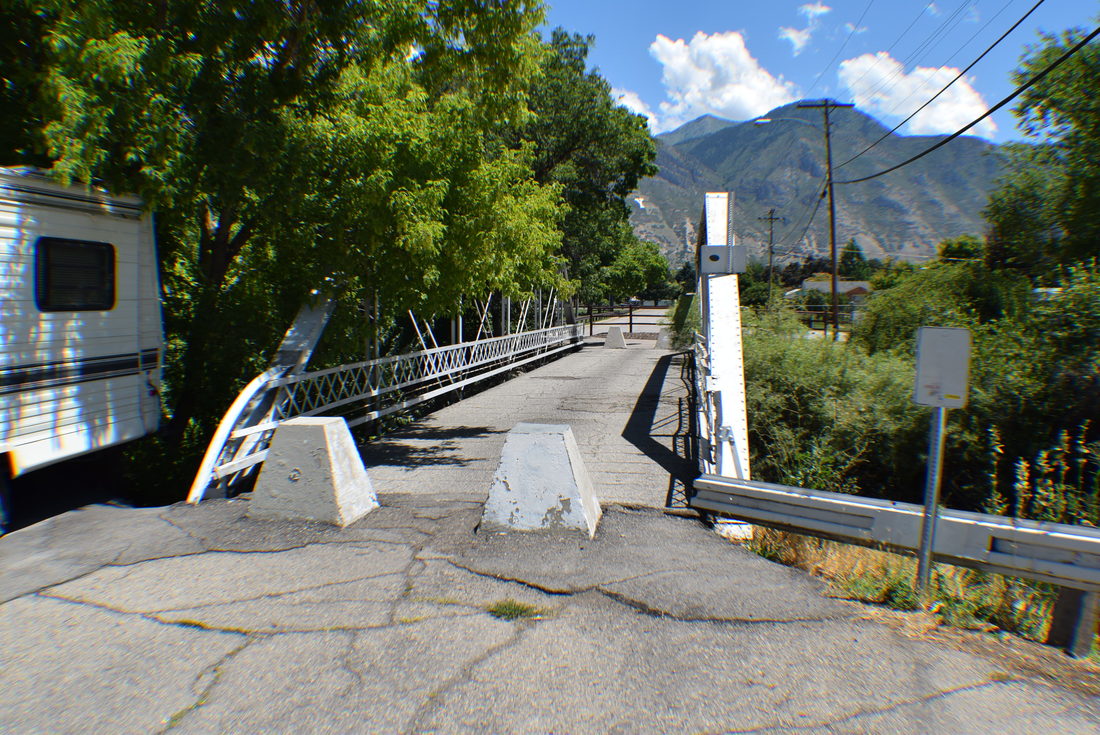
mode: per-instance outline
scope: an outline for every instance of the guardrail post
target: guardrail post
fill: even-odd
[[[933,410],[929,443],[928,464],[924,496],[924,512],[920,546],[918,552],[918,566],[916,584],[919,594],[927,600],[930,594],[929,587],[931,576],[944,450],[946,425],[946,409],[938,405]]]
[[[628,304],[629,325],[628,332],[633,334],[634,330],[633,328],[634,324],[633,318],[634,316],[634,307],[633,303]]]
[[[1063,648],[1069,655],[1079,658],[1086,657],[1090,654],[1097,629],[1098,614],[1100,614],[1100,592],[1061,587],[1053,609],[1051,626],[1047,638],[1046,644]]]

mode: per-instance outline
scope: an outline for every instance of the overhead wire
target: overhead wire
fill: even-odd
[[[817,75],[805,94],[809,95],[817,85],[820,80],[842,54],[844,49],[860,27],[875,0],[869,0],[863,11],[832,58]],[[791,137],[782,152],[778,157],[779,161],[784,161],[798,138],[797,134]],[[796,187],[794,191],[788,200],[782,204],[776,207],[782,209],[790,205],[798,196],[800,188]],[[797,225],[788,230],[787,234],[796,231]]]
[[[875,0],[869,0],[858,20],[853,26],[851,30],[828,64],[820,71],[807,91],[807,96],[815,88],[817,84],[824,75],[833,65],[842,53],[844,49],[853,36],[860,27],[863,20],[873,4]]]
[[[995,13],[990,18],[939,65],[941,68],[946,66],[965,49],[969,46],[971,42],[980,35],[1017,0],[1006,0],[1005,4]],[[914,89],[902,99],[892,106],[886,114],[891,115],[895,113],[899,108],[903,108],[906,102],[915,94],[920,90]]]
[[[793,246],[802,241],[811,226],[816,215],[820,208],[822,202],[826,195],[826,190],[823,189],[816,202],[803,229],[799,236],[787,243],[789,246]]]
[[[949,82],[929,99],[893,128],[855,155],[834,167],[834,170],[839,169],[865,154],[894,133],[950,88],[1019,26],[1034,11],[1046,0],[1038,0],[1028,11],[966,67],[962,70]]]
[[[885,49],[885,53],[889,54],[893,49],[902,39],[924,15],[927,10],[936,3],[930,2],[922,8],[917,15],[894,41]],[[877,64],[878,58],[876,55],[875,63],[867,69],[853,82],[853,86],[863,79],[871,70]]]
[[[1040,72],[1035,75],[976,119],[940,141],[914,156],[891,167],[870,175],[848,180],[834,181],[834,184],[851,184],[870,180],[894,171],[912,163],[942,147],[967,131],[1008,103],[1046,76],[1098,35],[1100,35],[1100,27],[1097,27],[1087,36]]]
[[[805,228],[799,237],[792,240],[788,240],[789,235],[797,230],[805,224],[807,229],[820,204],[821,196],[817,196],[814,207],[807,206],[795,221],[793,221],[790,227],[785,234],[780,237],[776,238],[777,243],[776,247],[783,247],[783,244],[792,245],[800,240],[805,234]],[[824,187],[828,177],[823,177],[820,181],[816,183],[814,191],[825,191]]]
[[[875,85],[864,96],[870,98],[888,91],[894,87],[899,81],[904,69],[923,60],[926,54],[939,43],[939,38],[947,35],[962,19],[962,11],[971,6],[975,0],[964,0],[961,4],[900,62],[897,67],[882,80]]]

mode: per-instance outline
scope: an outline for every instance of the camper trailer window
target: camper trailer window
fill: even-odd
[[[115,248],[107,243],[47,237],[39,237],[35,246],[36,280],[36,303],[41,311],[111,310],[115,305]]]

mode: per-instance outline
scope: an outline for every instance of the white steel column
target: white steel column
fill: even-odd
[[[750,479],[747,423],[738,274],[726,275],[700,275],[700,289],[702,324],[709,357],[709,374],[706,381],[706,389],[711,396],[715,434],[710,440],[716,444],[715,461],[715,474],[742,480]],[[736,243],[732,225],[733,197],[729,192],[707,193],[699,245],[734,247]]]

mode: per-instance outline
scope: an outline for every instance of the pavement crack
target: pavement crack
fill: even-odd
[[[262,600],[276,600],[291,595],[370,580],[400,575],[402,572],[388,572],[343,580],[332,581],[278,592],[271,592],[248,597],[174,608],[166,608],[143,611],[147,614],[153,615],[194,610],[204,610]]]
[[[480,571],[463,565],[451,559],[441,559],[459,570],[485,578],[503,582],[511,583],[549,595],[558,596],[572,596],[590,591],[599,585],[594,585],[583,588],[555,588],[504,575]]]
[[[352,660],[358,640],[358,631],[347,631],[348,642],[343,654],[339,657],[340,669],[350,674],[354,681],[338,693],[338,696],[345,698],[357,691],[361,691],[366,687],[366,682],[362,671],[354,665]]]
[[[742,618],[702,615],[683,615],[653,606],[646,602],[609,589],[608,586],[652,576],[674,572],[678,570],[654,571],[614,580],[603,581],[590,585],[574,588],[556,588],[505,575],[480,571],[461,564],[451,559],[442,559],[456,568],[478,576],[514,584],[552,596],[576,596],[595,591],[613,601],[641,613],[654,617],[688,623],[707,623],[727,625],[750,625],[769,624],[774,625],[824,623],[842,619],[838,616],[775,618]]]
[[[415,578],[425,570],[427,566],[425,562],[418,559],[415,553],[403,571],[404,577],[404,584],[402,589],[398,596],[391,601],[387,617],[387,621],[388,625],[393,625],[397,622],[396,617],[397,611],[402,603],[408,601],[409,596],[415,587]]]
[[[598,585],[597,591],[612,600],[643,614],[653,617],[687,623],[707,623],[727,625],[751,625],[768,624],[772,625],[795,624],[807,624],[831,622],[842,618],[829,616],[821,617],[763,618],[745,618],[699,615],[683,615],[652,606],[644,601],[629,597],[620,593],[604,589]]]
[[[358,626],[342,625],[269,629],[258,630],[240,627],[215,625],[192,619],[164,619],[156,614],[119,608],[101,603],[42,593],[35,595],[42,599],[88,608],[116,615],[141,619],[160,625],[191,630],[247,636],[258,636],[271,637],[283,635],[292,635],[322,633],[355,633],[405,627],[421,620],[387,622],[381,625],[362,625]],[[483,612],[470,612],[470,616]],[[358,598],[347,601],[359,602]]]
[[[408,725],[402,732],[408,734],[422,732],[423,722],[442,702],[442,698],[449,692],[459,686],[469,682],[475,669],[501,652],[517,644],[524,633],[535,625],[534,621],[517,622],[509,638],[497,644],[488,647],[479,655],[467,661],[457,673],[429,692],[409,721]]]
[[[980,690],[1012,682],[1024,681],[1021,679],[1013,677],[1001,679],[981,681],[932,693],[924,696],[903,700],[881,707],[869,708],[811,723],[773,723],[748,729],[728,730],[721,731],[729,735],[743,735],[778,730],[785,732],[798,730],[817,729],[852,722],[861,718],[880,715],[910,707],[922,705],[963,693]]]
[[[170,519],[163,512],[157,514],[157,518],[163,522],[181,532],[194,541],[203,549],[209,549],[208,545],[205,539],[196,535],[188,529]]]
[[[225,626],[216,626],[192,620],[181,620],[177,621],[165,620],[151,613],[123,609],[101,603],[84,600],[43,592],[38,592],[35,596],[47,600],[51,600],[67,604],[89,608],[118,615],[135,617],[143,619],[156,624],[171,627],[248,636],[260,633],[248,629]]]
[[[257,636],[249,636],[245,641],[227,653],[213,665],[204,669],[198,673],[192,683],[192,690],[199,690],[196,701],[174,713],[163,721],[164,727],[158,731],[158,735],[169,731],[181,724],[184,719],[207,703],[214,689],[218,684],[221,678],[223,669],[232,659],[261,637]],[[205,677],[210,679],[205,685],[200,687]]]
[[[600,582],[580,587],[559,588],[533,582],[519,578],[496,573],[486,572],[463,565],[450,557],[431,557],[432,560],[443,561],[455,568],[477,576],[503,582],[515,584],[549,595],[558,596],[574,596],[597,590],[607,585],[619,584],[644,578],[679,571],[677,570],[658,570]]]

